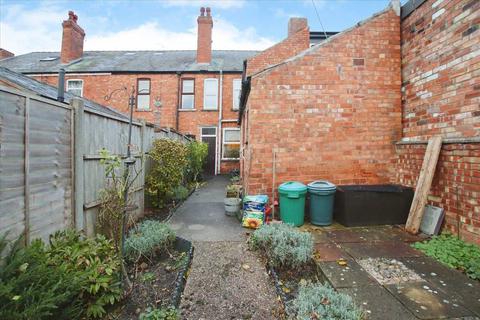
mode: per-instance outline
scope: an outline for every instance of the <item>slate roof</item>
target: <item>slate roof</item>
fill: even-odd
[[[0,79],[3,79],[18,86],[35,93],[41,96],[55,100],[57,100],[57,88],[47,84],[38,81],[29,77],[12,71],[4,67],[0,67]],[[115,110],[109,107],[101,105],[90,100],[80,97],[75,96],[67,92],[64,92],[65,102],[69,103],[70,100],[75,97],[83,100],[85,108],[105,113],[106,114],[127,120],[129,118],[122,113]]]
[[[217,72],[221,70],[225,72],[242,72],[244,60],[258,53],[258,51],[226,50],[216,50],[212,51],[212,60],[211,64],[196,64],[196,50],[182,50],[178,51],[85,51],[82,57],[65,65],[60,64],[60,52],[34,52],[5,59],[0,61],[0,66],[8,68],[16,72],[32,74],[39,73],[57,73],[61,67],[65,68],[67,73],[100,72],[134,72],[138,73],[159,72],[187,72],[210,71]]]

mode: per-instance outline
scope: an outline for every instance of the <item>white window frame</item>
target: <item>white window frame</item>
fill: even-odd
[[[218,86],[218,79],[214,78],[206,78],[208,79],[204,79],[204,92],[203,97],[204,95],[203,102],[203,109],[206,110],[218,110]],[[209,82],[213,82],[215,83],[216,93],[215,97],[216,97],[215,101],[215,105],[214,107],[210,106],[207,106],[206,101],[207,96],[206,91],[206,83]]]
[[[240,97],[242,86],[242,79],[233,79],[232,84],[232,110],[237,111],[239,110],[240,102]],[[239,82],[237,83],[239,83],[238,97],[235,96],[235,83]],[[237,106],[234,104],[237,103]]]
[[[222,150],[221,159],[224,160],[240,160],[240,152],[238,158],[225,158],[224,155],[224,148],[226,144],[237,144],[237,143],[230,142],[226,142],[225,139],[226,135],[226,131],[238,131],[239,133],[239,139],[238,143],[240,146],[241,144],[241,135],[240,128],[228,127],[230,128],[223,128],[222,135]]]
[[[66,85],[66,92],[70,93],[69,91],[70,87],[69,89],[70,82],[78,81],[81,82],[80,95],[80,97],[84,97],[83,96],[84,80],[82,79],[68,79]],[[71,88],[74,89],[79,89],[77,88]]]

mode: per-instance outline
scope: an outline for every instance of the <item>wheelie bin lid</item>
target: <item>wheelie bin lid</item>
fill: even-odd
[[[303,192],[307,190],[307,186],[306,186],[302,183],[294,181],[289,181],[284,183],[283,183],[279,186],[278,190],[281,192]]]
[[[331,191],[336,190],[336,185],[328,181],[324,180],[316,180],[318,181],[314,181],[308,184],[308,188],[309,190],[320,191]]]

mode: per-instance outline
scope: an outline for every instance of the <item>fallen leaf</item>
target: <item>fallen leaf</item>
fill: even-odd
[[[290,293],[291,291],[292,290],[287,287],[283,287],[282,290],[284,293]]]
[[[306,285],[307,283],[307,281],[306,280],[302,278],[299,283],[302,285]]]
[[[343,259],[339,259],[338,261],[337,259],[337,264],[341,266],[345,266],[347,265],[347,261]]]
[[[247,264],[243,264],[242,267],[244,270],[250,270],[250,266]]]

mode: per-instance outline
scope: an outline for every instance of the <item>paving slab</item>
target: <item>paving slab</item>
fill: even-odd
[[[409,283],[397,285],[385,285],[384,287],[393,295],[413,314],[420,319],[442,319],[466,317],[476,317],[473,313],[464,306],[462,305],[462,301],[455,297],[446,294],[438,287],[430,283],[419,282],[417,283]]]
[[[340,259],[346,259],[351,258],[349,254],[338,245],[334,243],[328,242],[330,243],[316,243],[314,249],[315,247],[315,254],[314,256],[316,261],[336,261]]]
[[[430,257],[420,257],[416,258],[404,258],[399,260],[415,271],[428,282],[436,286],[449,295],[453,296],[462,301],[466,307],[478,316],[480,316],[480,282],[475,280],[470,279],[464,274],[457,270],[452,269],[439,263]]]
[[[376,284],[359,287],[341,288],[337,291],[350,295],[357,305],[361,307],[364,311],[366,320],[412,320],[416,319],[409,310],[405,309],[402,304],[383,287],[377,284]]]
[[[361,287],[369,285],[377,284],[376,280],[369,275],[358,263],[351,259],[345,259],[346,265],[341,265],[335,261],[336,262],[319,262],[318,264],[324,274],[335,288]]]
[[[402,257],[414,257],[424,255],[421,252],[414,249],[409,245],[402,242],[396,241],[377,241],[379,242],[357,243],[342,243],[341,246],[351,255],[356,259],[368,258],[389,257],[393,258]]]

